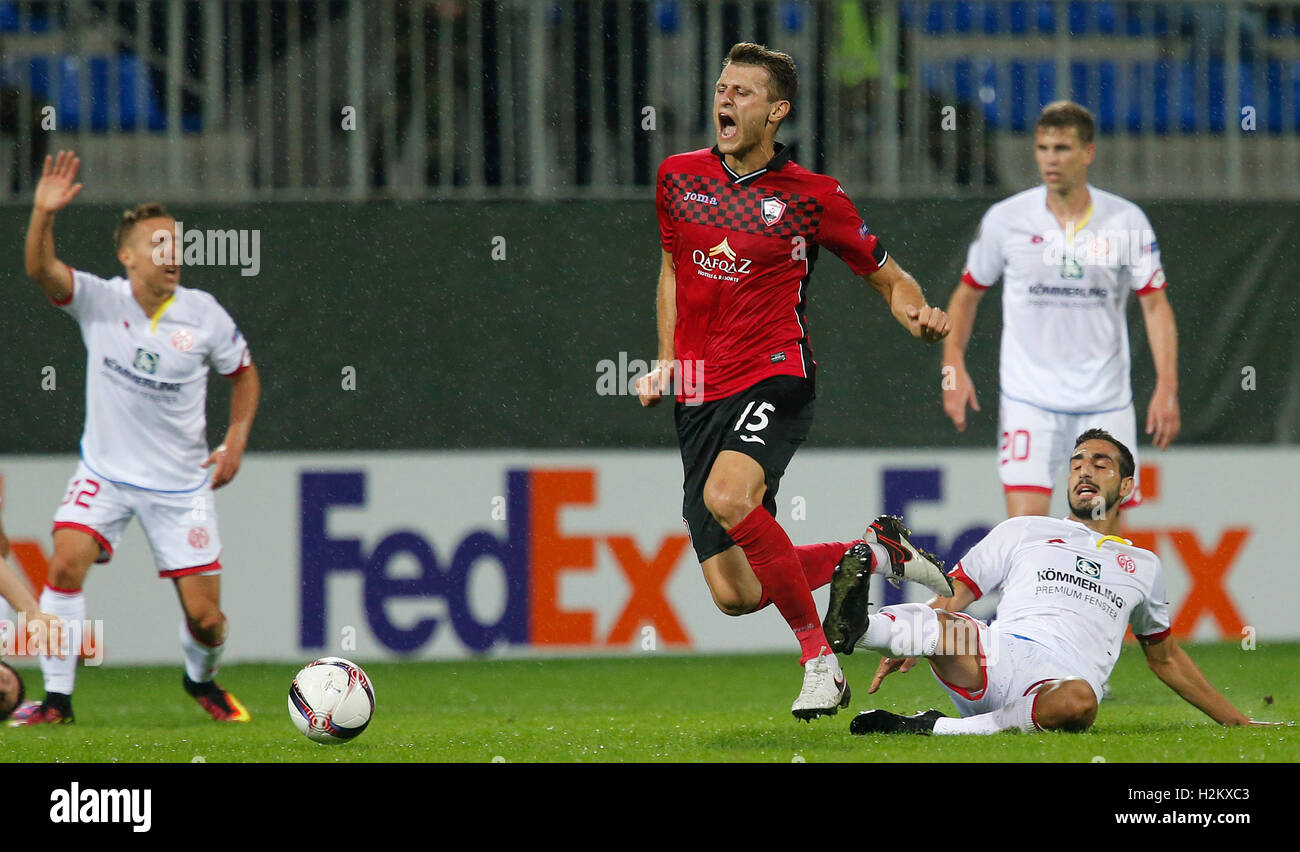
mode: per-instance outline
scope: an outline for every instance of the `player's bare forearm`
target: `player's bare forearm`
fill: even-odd
[[[973,329],[979,303],[984,291],[960,282],[948,302],[947,311],[951,325],[951,330],[944,342],[943,364],[948,365],[964,365],[964,357]]]
[[[25,242],[25,266],[27,276],[39,285],[47,298],[57,301],[64,301],[71,293],[71,270],[58,259],[55,253],[53,233],[54,213],[34,207],[30,219]]]
[[[1177,330],[1172,308],[1164,289],[1143,295],[1140,300],[1157,376],[1156,386],[1149,405],[1145,430],[1157,447],[1164,449],[1177,437],[1181,427],[1181,414],[1178,398],[1177,351]]]
[[[260,377],[255,365],[251,365],[231,379],[233,386],[231,402],[230,422],[223,442],[229,451],[236,451],[242,454],[247,444],[260,399]]]
[[[937,342],[948,335],[950,327],[946,312],[927,304],[923,293],[915,278],[904,270],[890,256],[879,270],[863,277],[865,281],[885,299],[894,318],[914,337],[926,342]]]
[[[952,583],[954,591],[953,595],[948,597],[937,596],[928,601],[927,605],[934,609],[943,610],[949,612],[962,612],[975,600],[975,596],[971,589],[960,579],[953,579]]]
[[[31,615],[39,612],[38,603],[24,579],[5,559],[0,558],[0,597],[4,598],[17,612],[21,612]]]
[[[1182,648],[1169,636],[1157,643],[1142,645],[1149,667],[1153,673],[1182,698],[1222,725],[1231,726],[1249,724],[1250,720],[1217,691]]]
[[[675,357],[674,337],[677,317],[676,302],[675,267],[670,253],[663,252],[657,290],[657,330],[658,348],[657,357],[662,362],[672,361]]]
[[[1178,388],[1177,361],[1178,349],[1176,324],[1172,307],[1165,292],[1161,289],[1140,299],[1157,377],[1157,385],[1176,393]]]

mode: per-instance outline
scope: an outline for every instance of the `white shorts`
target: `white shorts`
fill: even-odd
[[[152,550],[159,577],[170,578],[195,574],[217,574],[222,569],[219,560],[221,548],[216,509],[210,484],[206,483],[194,491],[179,493],[159,492],[110,482],[91,471],[82,461],[70,481],[64,499],[54,515],[53,529],[75,529],[91,535],[101,547],[98,563],[108,563],[132,516],[137,516]]]
[[[979,689],[969,690],[947,683],[935,672],[934,676],[948,693],[958,713],[965,717],[991,712],[1033,691],[1045,682],[1070,677],[1084,677],[1081,673],[1060,658],[1045,646],[1025,637],[1003,632],[982,622],[963,613],[952,613],[973,622],[977,627],[982,684]],[[1100,703],[1101,685],[1089,682]]]
[[[1081,414],[1056,412],[1001,396],[999,411],[999,475],[1005,491],[1025,490],[1051,494],[1054,485],[1066,474],[1068,459],[1078,435],[1091,428],[1105,429],[1126,445],[1135,457],[1134,490],[1124,503],[1125,507],[1136,507],[1141,501],[1137,467],[1138,457],[1135,407],[1131,404],[1125,408],[1106,412]]]

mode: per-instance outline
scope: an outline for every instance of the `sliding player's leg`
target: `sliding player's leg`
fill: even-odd
[[[56,528],[53,535],[54,554],[49,564],[46,584],[39,598],[40,609],[59,617],[63,623],[62,655],[53,653],[53,649],[39,657],[46,694],[41,701],[28,701],[13,712],[8,724],[15,727],[42,724],[68,724],[74,721],[71,701],[82,642],[82,627],[86,619],[86,606],[83,587],[90,566],[96,561],[106,561],[112,550],[111,543],[93,528],[59,521],[56,514]]]
[[[935,645],[930,660],[932,671],[950,697],[961,718],[950,718],[935,710],[906,717],[880,710],[859,714],[850,727],[854,733],[906,733],[946,735],[990,734],[1005,731],[1031,732],[1049,730],[1084,731],[1094,722],[1097,706],[1097,690],[1039,644],[1025,637],[1003,633],[965,615],[937,612],[938,638],[935,642],[928,633],[919,643],[897,630],[882,651],[889,652],[930,651],[930,643]],[[934,629],[914,616],[910,629]]]
[[[247,722],[252,718],[245,707],[230,693],[219,686],[214,680],[228,633],[228,624],[220,606],[220,573],[178,575],[173,579],[183,612],[179,636],[185,660],[184,688],[216,721]]]

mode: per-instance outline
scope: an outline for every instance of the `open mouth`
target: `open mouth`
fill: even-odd
[[[175,265],[167,265],[162,268],[166,277],[170,280],[176,280],[179,276],[179,266]]]
[[[1076,487],[1076,494],[1080,497],[1086,499],[1091,499],[1099,493],[1097,488],[1091,484],[1083,483]]]
[[[720,112],[718,115],[719,137],[724,140],[728,140],[734,138],[738,132],[738,127],[733,117],[725,113]]]

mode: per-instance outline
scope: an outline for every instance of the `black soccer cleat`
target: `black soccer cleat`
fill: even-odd
[[[918,547],[909,540],[911,532],[899,517],[883,515],[871,523],[864,536],[865,541],[881,543],[889,554],[890,564],[887,571],[882,568],[881,574],[898,589],[904,579],[919,583],[940,596],[949,597],[954,594],[952,583],[943,570],[943,562],[935,555]]]
[[[868,627],[870,602],[868,598],[873,558],[869,546],[864,542],[858,542],[848,549],[836,567],[831,578],[829,605],[823,623],[823,629],[833,653],[847,655],[852,653],[858,640],[864,635]]]
[[[934,709],[929,710],[909,716],[903,716],[880,709],[875,709],[859,713],[850,723],[850,733],[860,735],[877,733],[931,735],[937,719],[947,718],[946,714]]]

